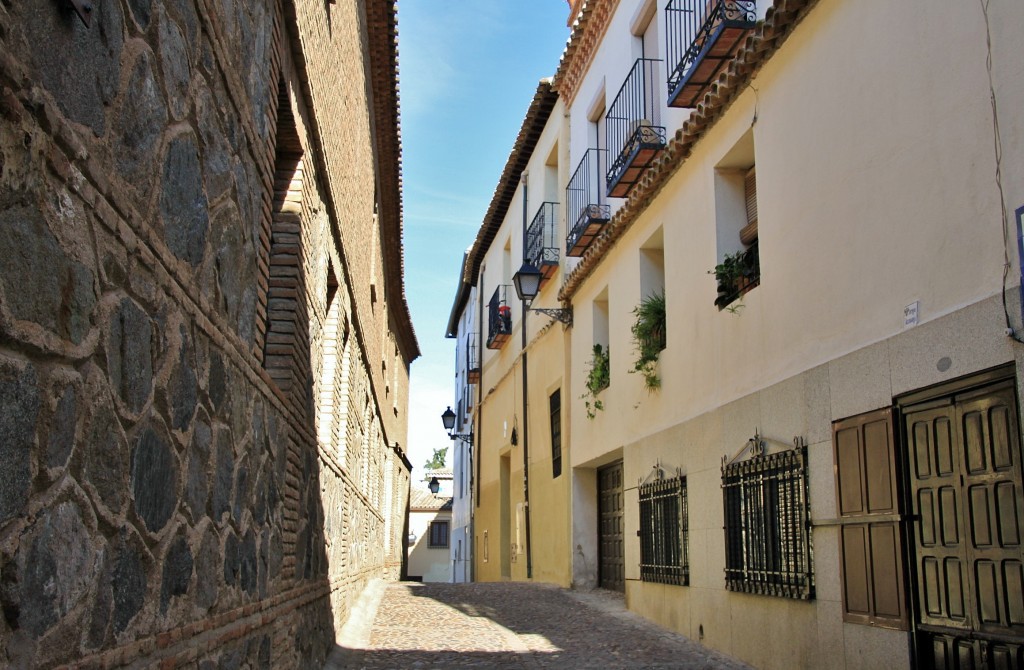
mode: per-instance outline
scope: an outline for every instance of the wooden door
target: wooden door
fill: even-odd
[[[622,460],[598,470],[599,550],[599,587],[624,592],[623,508],[623,467]]]
[[[907,408],[904,413],[914,536],[919,646],[924,663],[938,667],[1022,667],[1024,636],[1024,557],[1021,527],[1024,497],[1016,398],[1011,380]]]

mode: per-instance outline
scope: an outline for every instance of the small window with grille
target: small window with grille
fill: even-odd
[[[790,450],[769,454],[762,453],[745,460],[722,466],[722,481],[725,512],[726,564],[726,589],[734,591],[800,599],[812,599],[814,594],[809,527],[810,517],[807,492],[807,458],[805,445]]]
[[[641,558],[641,580],[651,582],[679,585],[689,585],[689,571],[687,550],[688,540],[688,521],[686,477],[678,476],[669,479],[659,480],[640,484],[639,491]]]
[[[449,521],[434,521],[430,523],[429,532],[429,539],[428,548],[445,548],[449,547]]]

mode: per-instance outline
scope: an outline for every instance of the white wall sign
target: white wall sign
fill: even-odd
[[[915,301],[904,308],[904,328],[912,327],[918,324],[919,314],[919,301]]]

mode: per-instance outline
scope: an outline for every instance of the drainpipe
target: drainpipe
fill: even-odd
[[[523,463],[524,509],[526,540],[527,578],[532,580],[532,560],[531,519],[529,497],[529,454],[528,383],[528,362],[526,349],[527,343],[527,305],[525,300],[521,300],[522,315],[521,326],[521,340],[523,383],[523,433],[522,437],[523,451]],[[528,186],[527,180],[528,172],[524,171],[521,176],[523,189],[522,218],[522,236],[523,262],[526,263],[527,223]]]
[[[477,413],[473,434],[473,441],[470,445],[470,454],[471,462],[470,472],[471,504],[470,508],[471,514],[472,559],[470,563],[471,572],[470,581],[475,581],[477,556],[480,549],[476,544],[475,527],[475,510],[480,504],[479,484],[480,478],[480,463],[482,459],[482,435],[483,419],[482,415],[483,357],[484,340],[483,331],[483,286],[481,274],[479,272],[476,279],[478,288],[477,332],[478,340],[477,344],[478,362],[480,369],[480,379],[477,385]],[[476,474],[474,480],[472,468],[475,464]],[[475,504],[471,498],[475,495]]]

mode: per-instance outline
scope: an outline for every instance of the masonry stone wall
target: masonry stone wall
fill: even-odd
[[[400,193],[380,176],[382,165],[396,172],[398,156],[381,153],[374,124],[371,52],[382,34],[366,16],[394,15],[392,2],[273,0],[101,0],[86,27],[66,2],[0,3],[0,666],[313,667],[321,663],[355,596],[370,578],[399,576],[410,473],[404,446],[409,364],[417,353],[401,286],[387,285],[386,248],[401,242],[377,222],[376,210],[397,211]],[[301,180],[287,228],[273,227],[282,120],[289,116],[303,157]],[[294,312],[292,340],[271,341],[275,311]],[[275,374],[271,359],[281,344],[292,349],[288,381]],[[274,283],[286,258],[298,290]]]

